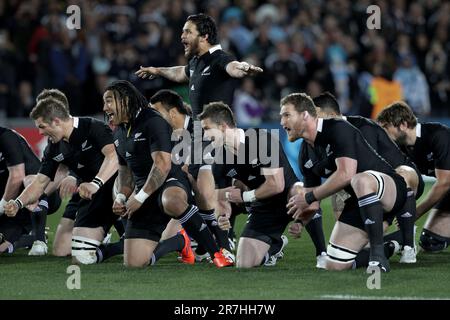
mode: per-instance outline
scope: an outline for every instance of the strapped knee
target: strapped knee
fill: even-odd
[[[341,263],[351,263],[355,260],[357,253],[357,252],[344,247],[336,245],[330,242],[327,248],[327,254],[329,259],[334,262]]]
[[[423,230],[420,237],[419,244],[422,249],[429,252],[438,252],[443,250],[448,247],[448,246],[450,242],[450,238],[444,237],[434,233],[426,229],[423,229]]]
[[[97,248],[101,245],[100,241],[99,241],[81,236],[72,236],[72,256],[75,260],[81,264],[93,264],[97,263]]]

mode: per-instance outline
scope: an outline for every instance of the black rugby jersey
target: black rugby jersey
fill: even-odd
[[[206,53],[199,57],[193,57],[185,68],[185,73],[189,80],[189,96],[194,118],[203,111],[203,106],[208,103],[216,101],[222,101],[232,107],[234,92],[237,83],[236,79],[230,76],[226,71],[226,66],[231,62],[235,60],[231,55],[223,51],[220,46],[214,46]]]
[[[25,166],[25,175],[36,174],[38,171],[40,166],[40,162],[37,156],[35,155],[30,146],[23,136],[11,129],[0,127],[0,177],[8,177],[9,173],[7,167],[18,165],[23,163]]]
[[[395,173],[394,168],[379,155],[368,143],[364,138],[361,132],[352,125],[341,119],[325,119],[319,118],[316,138],[313,148],[304,142],[300,154],[300,163],[302,173],[310,180],[305,180],[305,187],[311,187],[320,185],[319,177],[328,177],[337,169],[335,161],[337,158],[346,157],[354,159],[358,161],[357,172],[363,172],[367,170],[372,170],[391,175]],[[314,158],[310,153],[316,150],[318,150]]]
[[[258,200],[251,205],[256,206],[274,202],[285,203],[287,200],[287,195],[291,186],[298,181],[296,176],[284,152],[281,142],[268,131],[264,129],[250,129],[253,134],[249,134],[249,129],[246,134],[242,129],[240,139],[241,143],[238,152],[238,156],[225,149],[224,154],[224,159],[228,161],[223,165],[214,165],[213,171],[218,167],[220,175],[239,180],[251,189],[255,189],[262,185],[265,181],[265,177],[260,170],[263,168],[283,168],[284,179],[285,181],[284,192],[265,199]],[[216,153],[216,161],[218,154],[220,153]]]
[[[416,141],[414,146],[403,148],[416,164],[422,174],[430,176],[435,176],[435,169],[450,170],[450,128],[438,123],[418,123],[416,127]]]
[[[145,184],[154,162],[151,156],[153,152],[159,151],[171,153],[174,143],[172,140],[172,129],[168,122],[155,110],[151,108],[145,108],[140,111],[135,121],[135,123],[131,128],[121,124],[114,133],[114,142],[119,159],[119,164],[128,166],[132,171],[137,190],[141,189]],[[183,177],[183,173],[180,166],[173,163],[166,181],[172,178],[179,179]]]
[[[104,122],[88,117],[74,117],[74,127],[68,141],[62,140],[56,143],[49,143],[44,152],[40,173],[46,175],[53,180],[59,164],[64,164],[81,179],[82,182],[87,182],[92,180],[98,172],[104,160],[104,156],[101,151],[104,146],[114,143],[111,129]]]
[[[344,118],[351,124],[361,131],[362,135],[371,146],[376,150],[378,154],[388,162],[392,167],[396,168],[402,165],[406,165],[416,169],[416,166],[408,156],[402,152],[395,142],[391,140],[389,136],[384,129],[372,120],[358,116],[349,116]]]

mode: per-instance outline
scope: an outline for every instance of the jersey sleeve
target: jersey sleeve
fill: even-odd
[[[40,169],[39,172],[40,173],[48,177],[52,180],[53,180],[59,166],[59,163],[54,160],[53,159],[53,155],[54,157],[52,150],[50,142],[49,144],[44,151]]]
[[[445,130],[438,130],[434,135],[432,141],[433,151],[435,162],[435,169],[450,170],[450,134]]]
[[[21,142],[19,137],[12,131],[7,130],[0,137],[0,144],[3,150],[3,155],[5,158],[7,167],[14,166],[20,164],[25,163],[24,155],[21,148]]]
[[[250,144],[249,145],[249,159],[253,159],[252,154],[257,152],[257,156],[262,168],[278,168],[283,167],[286,165],[285,161],[287,157],[283,157],[284,150],[283,150],[278,136],[272,134],[267,130],[254,131],[260,136],[256,139],[253,139],[251,135],[249,137]],[[258,141],[258,145],[250,143],[253,141]]]
[[[171,141],[172,130],[170,126],[163,118],[159,117],[153,117],[148,119],[146,124],[148,140],[151,153],[159,151],[170,153],[172,152],[172,139]]]
[[[235,58],[231,55],[227,53],[223,52],[222,53],[217,61],[217,65],[223,70],[226,71],[226,67],[230,62],[235,61]]]
[[[99,121],[93,121],[91,125],[91,127],[89,137],[93,142],[99,149],[100,150],[105,146],[111,144],[113,144],[113,137],[112,130],[105,124]]]

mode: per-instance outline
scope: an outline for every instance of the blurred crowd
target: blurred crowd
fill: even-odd
[[[35,97],[43,88],[60,88],[69,98],[72,115],[96,115],[102,111],[102,93],[108,82],[117,79],[131,80],[148,97],[161,88],[172,88],[187,98],[187,87],[159,78],[152,80],[140,80],[133,74],[141,66],[169,66],[186,64],[180,37],[182,28],[188,15],[201,12],[211,15],[218,25],[220,42],[224,50],[232,53],[239,61],[247,61],[262,67],[265,71],[260,76],[241,79],[233,107],[240,125],[257,125],[262,121],[279,121],[279,101],[282,96],[295,91],[305,91],[313,97],[326,90],[336,94],[344,113],[372,116],[390,100],[405,99],[418,116],[450,117],[450,67],[449,60],[450,2],[433,0],[397,1],[343,0],[328,1],[314,0],[235,0],[194,1],[190,0],[78,1],[7,0],[0,2],[0,112],[10,117],[26,117],[33,106]],[[67,28],[67,6],[77,4],[81,9],[81,27],[78,31]],[[381,15],[381,29],[368,30],[367,19],[371,16],[365,11],[369,5],[378,5]]]

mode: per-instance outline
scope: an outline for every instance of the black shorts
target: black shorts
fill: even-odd
[[[59,208],[61,204],[62,201],[59,195],[59,192],[56,191],[49,195],[47,195],[48,207],[48,215],[55,213]]]
[[[420,171],[416,170],[416,172],[418,176],[419,183],[418,184],[417,191],[415,197],[416,200],[420,198],[422,195],[424,191],[425,185],[425,183],[421,174]]]
[[[79,205],[79,203],[81,200],[81,198],[78,193],[75,193],[69,201],[66,206],[63,214],[62,217],[65,218],[72,220],[75,220],[77,213]]]
[[[442,199],[436,204],[434,208],[440,210],[440,211],[444,211],[450,213],[450,191],[448,191]]]
[[[115,179],[113,175],[94,195],[92,200],[81,199],[78,203],[78,210],[76,215],[74,227],[81,227],[92,228],[103,227],[105,234],[119,217],[113,213],[112,208],[113,203],[112,192]]]
[[[170,180],[171,181],[166,181],[160,188],[160,189],[149,197],[143,204],[131,217],[127,222],[125,233],[125,239],[145,239],[159,242],[160,239],[163,232],[171,218],[171,217],[164,212],[162,202],[162,195],[165,189],[176,186],[185,190],[188,196],[188,203],[193,203],[193,199],[190,187],[187,179],[178,179]]]
[[[364,223],[360,213],[357,197],[352,193],[351,197],[346,200],[344,208],[338,220],[343,223],[347,224],[365,231]],[[404,179],[396,174],[391,176],[393,179],[396,186],[397,194],[396,200],[393,209],[389,212],[383,212],[383,221],[386,221],[390,226],[395,218],[395,213],[399,211],[403,207],[406,200],[406,192],[407,188]]]
[[[30,212],[26,209],[21,209],[23,210],[19,210],[15,217],[12,218],[5,215],[0,216],[0,233],[4,234],[4,239],[9,242],[13,243],[19,239],[23,234],[29,234],[32,228],[31,221],[31,216]]]
[[[248,207],[249,215],[248,213],[247,222],[243,231],[240,237],[245,237],[257,239],[271,245],[273,241],[278,241],[283,233],[286,227],[292,219],[287,213],[286,202],[278,202],[265,205]]]

